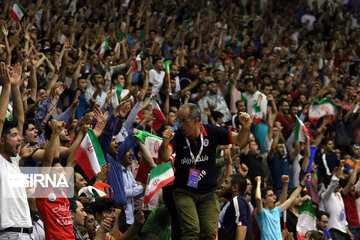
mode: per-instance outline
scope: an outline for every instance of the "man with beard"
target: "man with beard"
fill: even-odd
[[[201,121],[202,123],[206,124],[210,122],[207,116],[204,112],[205,109],[211,109],[212,111],[216,111],[220,112],[224,115],[223,120],[225,122],[231,120],[231,114],[229,109],[225,101],[223,94],[222,94],[220,88],[219,90],[218,82],[214,81],[209,81],[207,85],[208,86],[209,94],[198,101],[198,104],[202,112]]]
[[[247,188],[247,183],[246,178],[238,174],[233,174],[226,178],[224,183],[222,183],[221,188],[221,196],[229,200],[225,205],[222,210],[220,216],[223,216],[223,218],[218,220],[221,225],[219,229],[218,236],[219,240],[242,239],[250,239],[252,222],[251,217],[250,207],[248,203],[244,197],[245,192]]]
[[[154,69],[151,69],[149,72],[149,83],[153,84],[152,85],[152,95],[158,94],[163,84],[164,79],[165,75],[164,66],[163,61],[161,57],[155,57],[153,61]]]
[[[281,100],[278,105],[279,105],[279,111],[278,113],[275,121],[279,121],[280,122],[283,129],[282,130],[282,134],[285,140],[290,136],[292,128],[291,130],[290,126],[295,123],[295,118],[289,114],[290,105],[289,104],[287,100]]]
[[[283,142],[279,141],[280,129],[274,127],[273,132],[273,140],[270,151],[268,155],[268,164],[272,177],[273,184],[272,185],[274,189],[276,196],[279,196],[283,186],[283,183],[281,179],[282,175],[287,175],[290,179],[289,185],[289,189],[294,189],[293,179],[292,174],[290,169],[290,165],[295,156],[290,156],[287,152],[285,144]]]

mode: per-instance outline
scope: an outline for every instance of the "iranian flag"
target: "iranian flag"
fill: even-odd
[[[154,114],[155,118],[152,123],[152,127],[156,132],[160,127],[166,120],[166,119],[154,97],[153,96],[152,105],[152,113]]]
[[[311,123],[315,126],[317,122],[321,117],[328,116],[333,116],[336,114],[337,110],[337,109],[341,106],[336,104],[330,99],[332,98],[325,98],[321,100],[315,99],[312,103],[309,110],[309,119]]]
[[[171,162],[169,160],[168,162],[161,164],[157,166],[151,170],[149,175],[146,187],[144,200],[144,204],[148,203],[154,195],[157,192],[163,187],[172,184],[175,178],[174,173]]]
[[[16,1],[16,4],[15,2],[11,11],[12,18],[15,20],[13,21],[20,22],[22,18],[23,18],[25,14],[25,10],[18,1],[17,3]]]
[[[137,129],[137,134],[133,135],[133,136],[137,137],[140,141],[146,145],[150,152],[153,158],[158,158],[158,150],[161,144],[163,139],[160,137],[144,131],[138,130]]]
[[[301,142],[305,142],[305,136],[304,132],[307,132],[309,137],[309,141],[311,142],[311,134],[310,132],[301,120],[295,114],[296,119],[295,134],[295,140],[297,140]]]
[[[308,201],[303,202],[298,211],[299,214],[297,224],[296,226],[297,236],[299,240],[304,240],[306,232],[312,230],[316,230],[316,223],[315,212],[312,206],[312,202],[310,200],[306,200]]]
[[[126,34],[124,32],[120,31],[118,36],[118,40],[115,46],[114,52],[116,52],[120,46],[120,42],[124,36]]]
[[[260,107],[259,102],[256,102],[253,107],[253,110],[251,115],[253,119],[255,124],[259,124],[263,116],[263,112],[262,114]]]
[[[13,109],[11,105],[12,104],[8,104],[8,106],[6,114],[6,118],[8,121],[12,121],[13,117]]]
[[[121,98],[121,94],[123,89],[123,84],[120,84],[116,86],[115,89],[111,90],[111,102],[114,109],[118,106]]]
[[[251,116],[253,119],[255,124],[259,124],[262,119],[264,115],[264,114],[261,110],[262,98],[264,97],[260,94],[259,94],[257,102],[253,105],[253,110],[252,108]]]
[[[102,43],[98,51],[101,59],[102,59],[108,45],[108,38],[106,38]]]
[[[92,179],[95,175],[101,171],[101,167],[106,163],[105,158],[98,140],[94,133],[90,128],[87,133],[81,143],[81,144],[74,157],[89,179]]]

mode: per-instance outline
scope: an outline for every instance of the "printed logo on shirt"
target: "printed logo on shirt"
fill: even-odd
[[[209,140],[208,139],[204,139],[204,145],[205,147],[209,145]]]
[[[56,200],[56,195],[54,193],[50,193],[48,196],[48,200],[52,202]]]
[[[182,160],[181,158],[181,163],[182,165],[187,164],[193,164],[193,160],[190,158],[183,158]],[[197,162],[205,162],[209,161],[209,158],[206,154],[205,156],[201,156]]]

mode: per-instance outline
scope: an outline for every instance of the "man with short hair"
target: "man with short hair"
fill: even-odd
[[[161,57],[156,57],[155,59],[154,57],[153,63],[154,69],[151,69],[149,72],[149,83],[153,84],[152,85],[152,95],[158,94],[163,84],[164,79],[165,75],[163,60]]]
[[[327,240],[332,240],[331,235],[327,228],[328,225],[329,213],[322,211],[318,211],[316,214],[316,223],[317,229],[323,232],[326,237]]]
[[[6,66],[3,62],[0,65],[0,84],[2,88],[0,96],[0,152],[0,232],[0,239],[8,239],[14,236],[18,239],[23,240],[28,240],[33,239],[33,231],[30,213],[25,187],[14,187],[10,178],[21,174],[19,164],[21,157],[19,156],[22,137],[18,130],[19,124],[15,121],[7,121],[5,118],[9,101],[10,94],[12,87],[17,85],[21,77],[21,67],[19,64],[10,70],[10,66]]]
[[[257,90],[257,85],[256,81],[254,77],[251,76],[245,79],[246,88],[246,92],[243,93],[243,95],[246,99],[247,103],[247,112],[252,115],[255,113],[254,106],[257,102],[259,104],[260,108],[260,110],[263,114],[262,119],[265,120],[266,118],[267,108],[267,104],[268,102],[266,97],[264,94]]]
[[[209,109],[213,111],[217,111],[223,114],[223,121],[226,122],[230,120],[231,120],[231,114],[229,109],[219,87],[219,86],[218,82],[214,81],[209,81],[207,85],[210,94],[205,96],[197,102],[203,114],[202,115],[201,122],[205,124],[210,123],[210,122],[207,116],[204,112],[205,109]]]
[[[104,90],[103,92],[104,82],[103,75],[97,72],[92,74],[90,79],[91,83],[91,87],[86,89],[85,97],[86,101],[90,103],[92,102],[97,104],[101,107],[103,106],[106,100],[107,94]]]
[[[216,235],[219,212],[220,212],[218,200],[215,191],[217,189],[216,158],[216,145],[226,145],[231,143],[238,144],[241,148],[247,143],[250,131],[251,120],[249,114],[243,113],[238,117],[243,127],[239,133],[232,132],[226,129],[212,125],[203,125],[200,123],[201,113],[200,109],[196,104],[189,103],[182,105],[178,113],[179,129],[174,133],[172,129],[166,129],[163,135],[163,141],[158,152],[158,160],[163,161],[168,161],[173,151],[176,152],[175,165],[174,195],[175,203],[178,213],[182,233],[181,239],[214,239]]]
[[[221,184],[221,196],[229,200],[225,205],[221,211],[224,212],[223,219],[218,219],[221,224],[218,235],[219,236],[219,240],[224,239],[224,240],[231,239],[250,239],[251,233],[251,228],[252,224],[251,217],[250,207],[248,203],[244,197],[247,187],[247,183],[246,178],[238,174],[233,174],[225,179],[224,183]]]
[[[77,240],[83,240],[83,238],[78,229],[77,230],[77,226],[84,226],[86,217],[87,215],[81,202],[79,198],[71,198],[73,199],[69,199],[70,206],[69,210],[70,210],[72,221],[73,219],[73,226],[75,238]]]
[[[96,231],[96,237],[93,239],[105,239],[106,236],[110,236],[112,235],[115,239],[120,240],[124,240],[128,239],[136,234],[138,230],[142,227],[145,221],[144,215],[142,211],[140,211],[135,215],[135,219],[134,224],[129,227],[126,232],[119,236],[119,230],[118,221],[121,210],[115,208],[115,200],[108,198],[99,198],[93,203],[92,208],[93,213],[98,224],[98,227]]]
[[[144,190],[142,186],[137,184],[131,171],[130,167],[132,163],[132,159],[133,153],[131,149],[121,158],[120,163],[122,167],[123,177],[125,190],[126,202],[126,211],[125,209],[126,217],[126,221],[128,225],[130,225],[134,223],[134,199],[139,198],[143,194]]]
[[[287,200],[279,206],[275,207],[276,200],[276,196],[273,191],[272,187],[268,186],[261,189],[261,176],[256,177],[257,186],[255,194],[256,208],[255,214],[255,218],[258,224],[261,231],[261,239],[265,240],[270,239],[282,239],[280,219],[281,213],[288,209],[300,193],[305,186],[305,184],[307,177],[303,178],[300,185],[296,188]]]
[[[326,189],[321,195],[320,209],[323,209],[330,214],[328,225],[329,231],[332,237],[337,240],[343,240],[347,239],[352,235],[348,228],[348,224],[346,220],[346,213],[343,198],[340,192],[339,180],[343,173],[343,168],[345,164],[345,160],[341,160],[339,165],[334,175],[328,176],[324,179],[324,182]]]

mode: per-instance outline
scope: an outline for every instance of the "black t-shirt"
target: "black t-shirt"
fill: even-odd
[[[223,222],[221,227],[219,230],[219,240],[226,240],[235,239],[237,226],[246,226],[247,228],[246,236],[245,240],[250,239],[252,231],[252,220],[249,203],[241,196],[237,196],[231,200],[229,207],[225,211]]]
[[[255,183],[255,178],[256,176],[260,176],[263,178],[265,177],[264,174],[261,157],[256,157],[252,155],[248,154],[249,155],[241,154],[240,157],[240,161],[247,166],[249,170],[247,175],[252,182],[253,186],[256,182]]]
[[[203,133],[203,150],[199,159],[196,164],[196,169],[200,171],[199,180],[197,188],[189,187],[187,186],[190,169],[194,168],[194,163],[190,155],[189,149],[187,144],[186,139],[181,130],[177,130],[173,139],[170,144],[173,148],[173,150],[176,154],[174,165],[176,170],[175,173],[174,187],[180,188],[201,194],[208,193],[217,189],[216,153],[216,145],[226,145],[231,143],[231,136],[232,132],[224,128],[213,125],[201,125],[201,129]],[[194,141],[189,139],[191,150],[196,159],[201,146],[201,141],[200,136]]]

